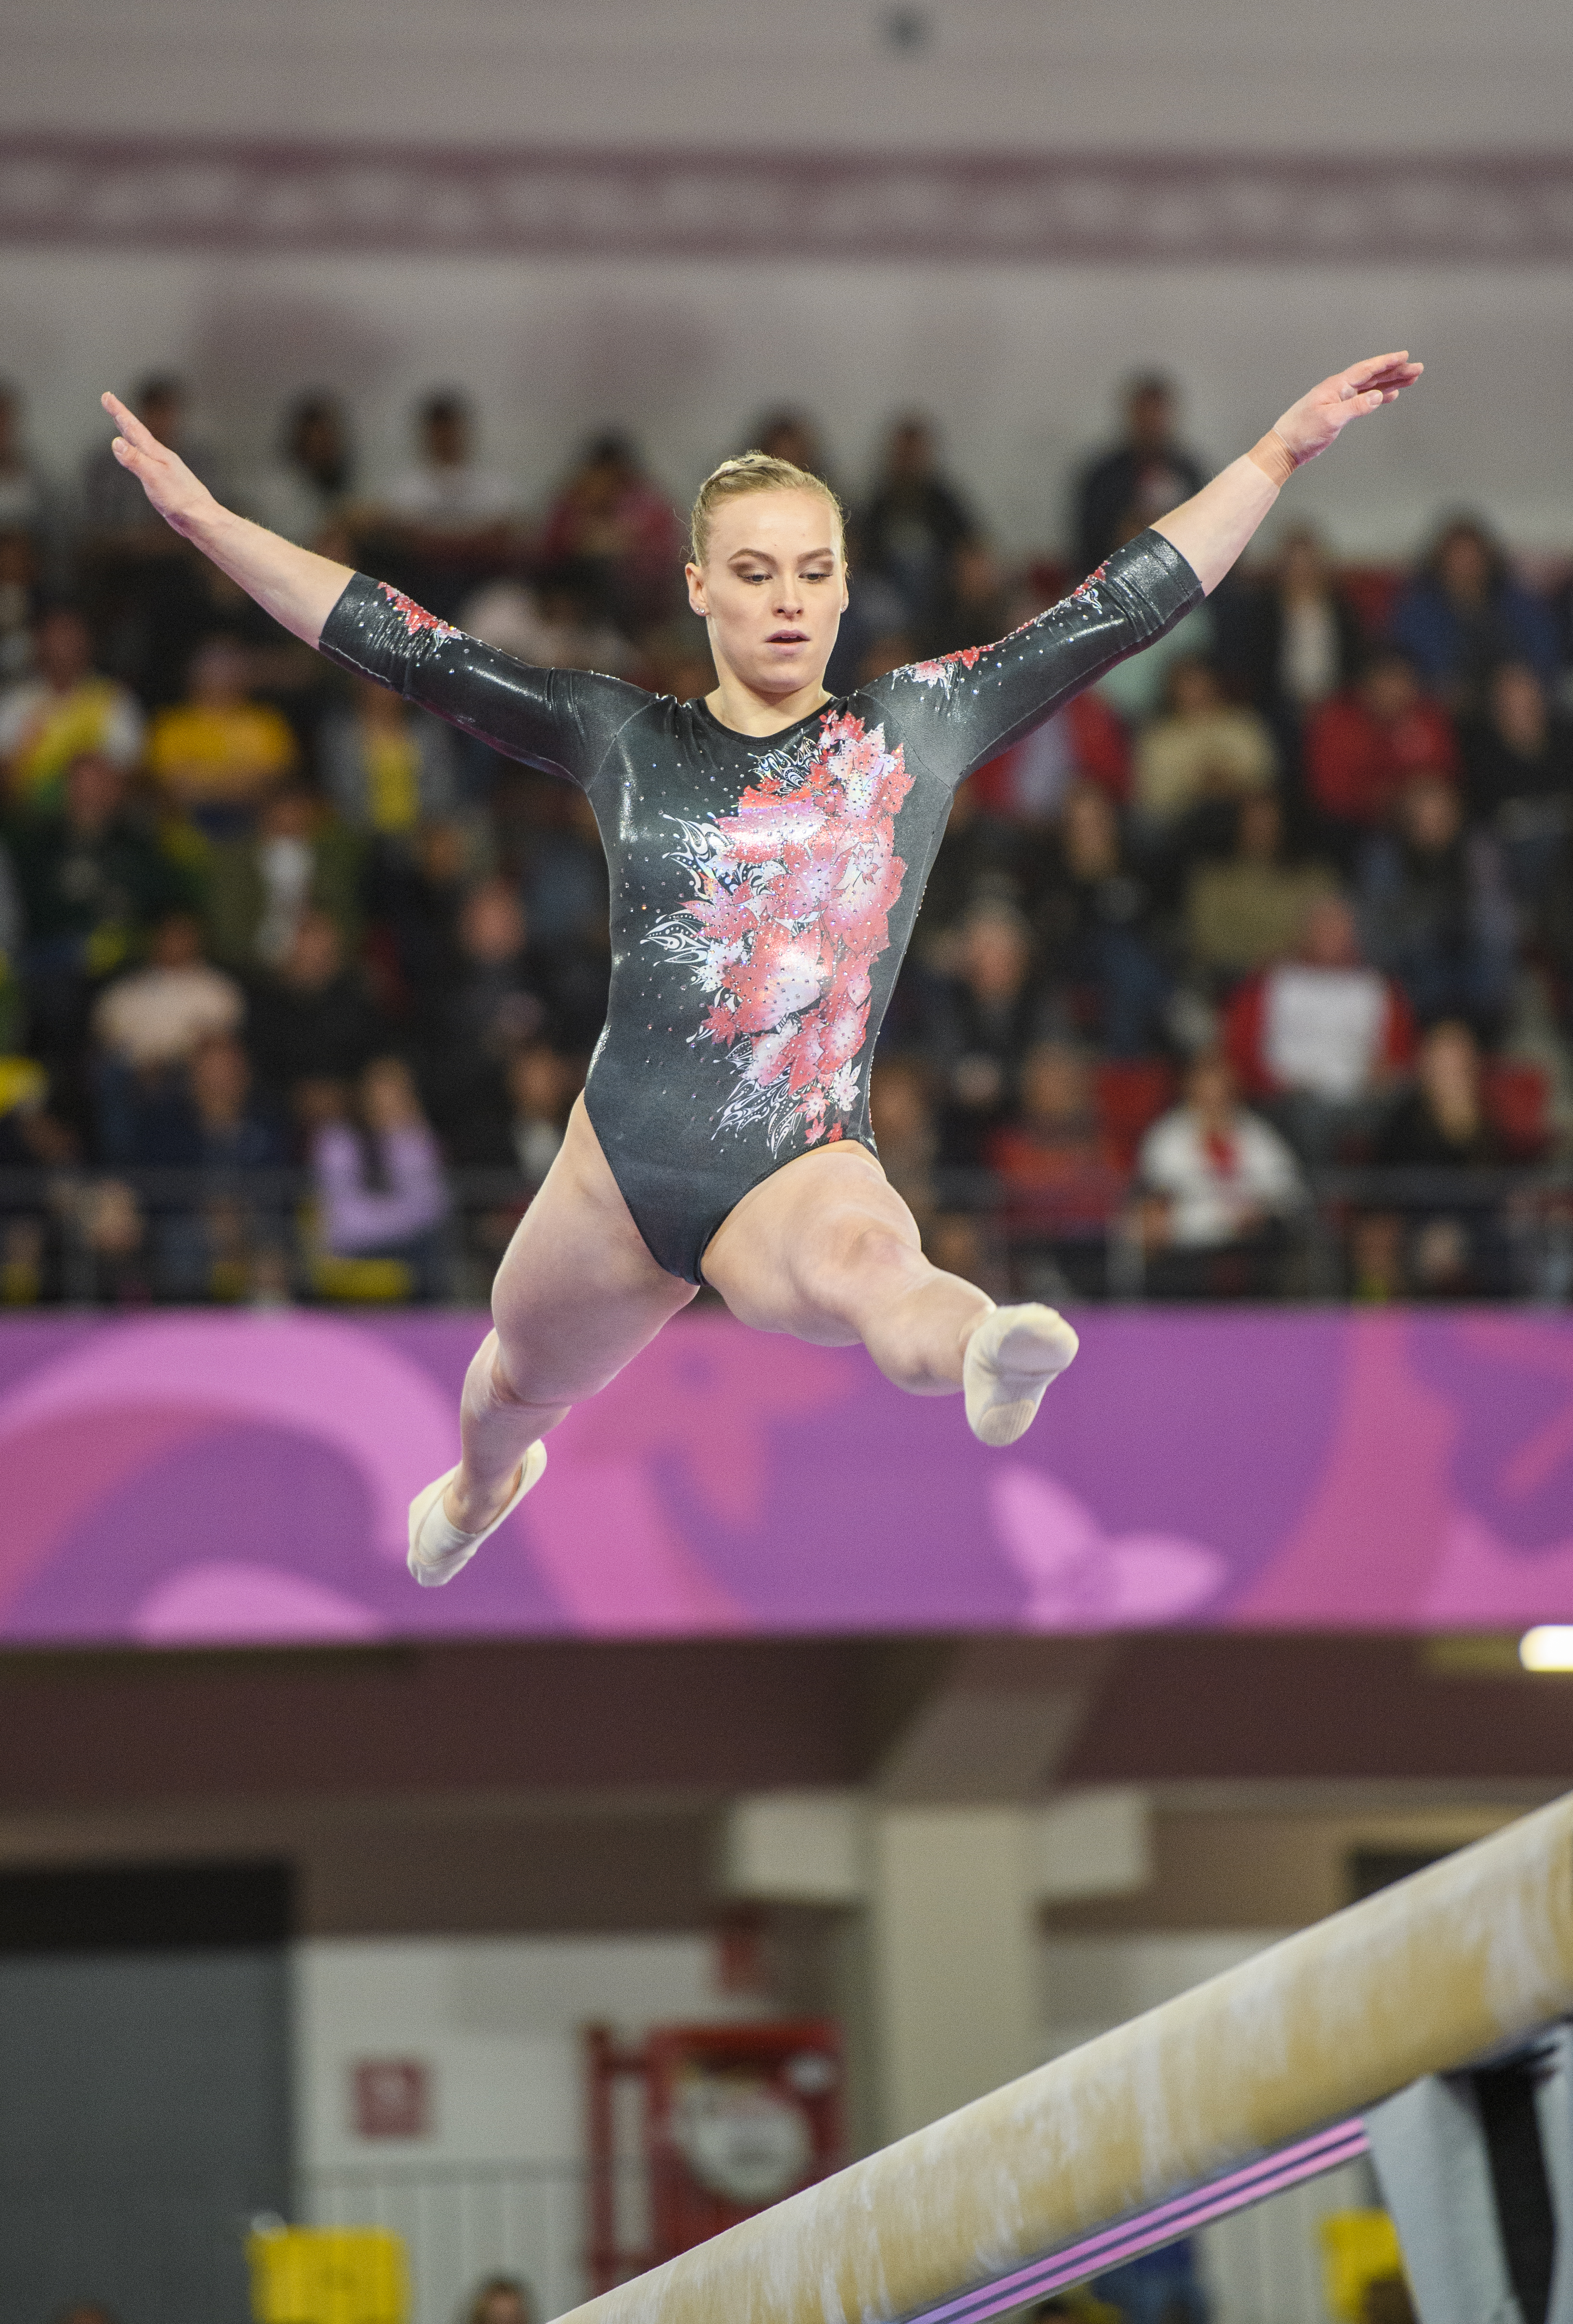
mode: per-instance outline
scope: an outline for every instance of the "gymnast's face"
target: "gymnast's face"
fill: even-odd
[[[704,565],[687,567],[690,605],[707,620],[718,675],[725,667],[752,692],[770,701],[820,686],[848,595],[840,525],[831,503],[815,491],[781,490],[744,493],[723,501],[715,508]]]

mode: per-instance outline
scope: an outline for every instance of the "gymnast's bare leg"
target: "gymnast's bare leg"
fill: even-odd
[[[932,1396],[965,1391],[968,1423],[983,1441],[998,1446],[1014,1441],[1033,1417],[1044,1389],[1077,1352],[1077,1334],[1053,1310],[1035,1305],[1000,1309],[975,1285],[935,1268],[922,1252],[917,1222],[869,1149],[845,1142],[796,1157],[743,1197],[703,1254],[702,1273],[741,1322],[825,1346],[863,1343],[884,1376],[908,1393]]]
[[[1008,1442],[1029,1423],[1045,1386],[1076,1352],[1076,1334],[1047,1308],[997,1309],[985,1293],[926,1259],[913,1217],[865,1148],[844,1145],[797,1157],[745,1195],[706,1248],[703,1273],[742,1323],[823,1345],[865,1344],[884,1376],[911,1394],[946,1395],[967,1389],[969,1420],[985,1441]],[[461,1402],[461,1462],[412,1524],[412,1554],[422,1579],[446,1581],[544,1467],[528,1457],[570,1409],[607,1384],[695,1295],[695,1287],[662,1268],[647,1250],[605,1160],[581,1100],[575,1106],[563,1148],[504,1255],[493,1291],[494,1324],[469,1367]],[[983,1362],[972,1343],[987,1319],[998,1314],[1000,1344]]]

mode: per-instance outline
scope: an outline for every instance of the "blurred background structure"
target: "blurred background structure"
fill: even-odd
[[[1562,451],[1573,291],[1572,27],[1551,0],[1265,12],[1237,0],[914,0],[914,5],[300,5],[11,0],[0,85],[0,2317],[214,2324],[245,2314],[244,2234],[257,2215],[397,2229],[420,2323],[529,2324],[659,2233],[633,2072],[597,2117],[586,2027],[629,2059],[662,2026],[732,2038],[744,2167],[702,2104],[665,2144],[713,2202],[749,2203],[919,2123],[1504,1819],[1567,1780],[1572,1698],[1517,1660],[1520,1631],[1572,1615],[1573,485]],[[826,475],[850,511],[854,593],[832,683],[989,639],[1052,600],[1345,360],[1406,344],[1430,365],[1417,394],[1294,482],[1244,570],[1178,633],[975,779],[958,801],[874,1072],[881,1152],[939,1258],[998,1294],[1074,1302],[1088,1350],[1022,1453],[991,1471],[848,1358],[741,1344],[699,1313],[552,1453],[560,1484],[439,1608],[411,1606],[392,1551],[503,1246],[550,1164],[601,1021],[608,954],[600,852],[581,800],[316,662],[157,527],[108,455],[97,392],[115,387],[230,500],[533,660],[606,669],[689,697],[714,678],[680,590],[682,509],[717,458],[759,442]],[[1189,2255],[1097,2289],[1133,2323],[1322,2324],[1322,2215],[1370,2206],[1361,2166],[1201,2236]],[[1398,2324],[1382,2268],[1338,2295],[1352,2324]],[[816,2027],[764,2073],[762,2026]]]

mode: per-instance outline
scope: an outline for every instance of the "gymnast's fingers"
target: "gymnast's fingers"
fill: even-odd
[[[161,448],[158,440],[138,418],[116,396],[106,392],[101,397],[101,405],[116,422],[121,437],[129,447],[144,454],[156,454]]]
[[[1347,367],[1342,376],[1345,385],[1356,392],[1371,383],[1378,375],[1390,373],[1407,364],[1409,361],[1408,350],[1399,350],[1357,361]]]

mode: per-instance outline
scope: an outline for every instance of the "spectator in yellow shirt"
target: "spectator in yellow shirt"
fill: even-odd
[[[93,671],[91,639],[79,613],[63,606],[45,614],[37,626],[34,641],[35,676],[0,693],[0,759],[13,810],[26,814],[56,810],[62,805],[67,769],[83,754],[100,758],[128,772],[141,755],[144,727],[141,709],[126,687]]]
[[[247,698],[248,660],[243,648],[232,638],[214,637],[199,649],[190,667],[188,701],[159,712],[153,722],[148,747],[148,769],[171,801],[212,837],[234,836],[248,829],[257,805],[296,764],[296,744],[291,726],[276,709]]]
[[[1276,754],[1269,728],[1255,711],[1229,702],[1215,668],[1203,659],[1189,658],[1173,662],[1166,674],[1164,709],[1140,736],[1135,755],[1135,801],[1139,815],[1152,826],[1171,825],[1204,802],[1271,788],[1278,777]]]

